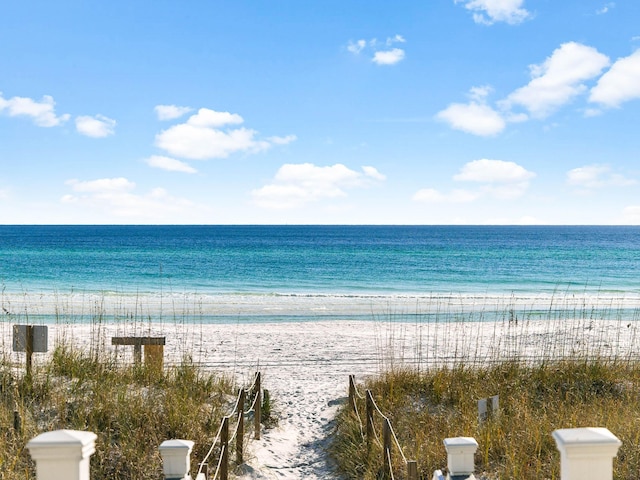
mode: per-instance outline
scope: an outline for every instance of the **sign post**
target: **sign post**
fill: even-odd
[[[19,325],[13,325],[13,351],[18,352],[26,352],[26,375],[30,378],[32,371],[32,357],[33,353],[43,353],[48,351],[48,326]]]

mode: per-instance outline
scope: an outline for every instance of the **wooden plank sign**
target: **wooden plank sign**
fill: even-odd
[[[32,332],[32,353],[44,353],[48,351],[48,326],[43,326],[13,325],[13,352],[26,352],[28,344],[28,326]]]

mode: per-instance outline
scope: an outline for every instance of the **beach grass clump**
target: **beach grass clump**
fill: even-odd
[[[418,461],[419,478],[431,478],[435,469],[445,469],[447,462],[443,439],[453,437],[474,437],[479,443],[476,459],[476,477],[484,479],[534,480],[559,478],[560,458],[551,434],[556,428],[605,427],[612,431],[623,443],[614,462],[614,478],[620,480],[637,479],[640,466],[640,363],[599,359],[569,358],[535,364],[508,361],[482,366],[476,364],[471,367],[463,365],[436,367],[423,371],[408,369],[395,369],[365,382],[359,389],[369,389],[381,411],[389,418],[407,459]],[[380,478],[382,462],[382,447],[374,440],[368,450],[364,438],[365,407],[363,399],[357,399],[359,419],[347,404],[339,414],[337,432],[331,451],[341,470],[347,477],[367,480]],[[500,413],[482,422],[478,419],[477,400],[499,394]],[[405,468],[400,455],[393,446],[393,462],[400,478],[404,478]],[[380,416],[373,415],[377,433],[381,434],[382,429]]]
[[[82,351],[64,346],[58,346],[48,361],[27,377],[7,363],[0,364],[0,425],[7,434],[0,436],[0,480],[35,478],[34,466],[25,447],[26,442],[40,433],[58,429],[87,430],[97,434],[96,451],[91,460],[91,478],[95,480],[132,479],[157,479],[162,477],[162,463],[157,447],[166,439],[189,439],[195,442],[192,458],[195,463],[205,456],[224,416],[231,408],[235,399],[233,383],[227,377],[200,370],[188,357],[176,365],[161,370],[140,365],[120,365],[111,357],[98,358]]]

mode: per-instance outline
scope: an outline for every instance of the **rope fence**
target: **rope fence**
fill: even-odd
[[[201,462],[195,479],[208,479],[207,467],[209,459],[219,445],[219,455],[215,472],[209,479],[213,480],[228,480],[229,474],[229,460],[230,446],[235,442],[235,463],[240,466],[243,462],[245,427],[245,417],[253,412],[254,426],[254,438],[259,441],[261,433],[262,401],[261,373],[257,372],[251,385],[246,388],[240,388],[232,411],[222,419],[218,432],[202,462]],[[253,401],[247,410],[244,409],[247,402],[247,396],[253,397]],[[230,424],[234,419],[236,424],[230,437]]]
[[[407,480],[418,480],[417,461],[407,459],[399,442],[390,420],[380,409],[376,403],[370,390],[366,390],[364,395],[359,392],[357,388],[354,375],[349,375],[349,403],[358,421],[363,439],[367,445],[367,450],[370,451],[374,442],[382,449],[382,468],[386,479],[395,480],[392,458],[392,448],[395,444],[396,449],[399,453],[405,468]],[[365,409],[366,425],[363,425],[362,420],[358,408],[358,399],[365,402]],[[382,442],[376,429],[374,417],[376,413],[382,424]]]

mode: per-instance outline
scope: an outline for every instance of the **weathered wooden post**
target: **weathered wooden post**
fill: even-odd
[[[373,418],[374,404],[372,395],[370,390],[366,390],[366,432],[367,450],[370,451],[373,439],[374,432],[373,423]]]
[[[355,379],[354,375],[349,375],[349,388],[348,393],[349,403],[355,414],[356,412],[357,414],[356,398],[356,394]]]
[[[221,436],[221,449],[220,472],[220,480],[228,480],[228,465],[229,437],[229,417],[225,416],[222,421]]]
[[[383,469],[386,473],[387,477],[384,477],[391,479],[393,476],[391,461],[391,426],[390,422],[388,418],[384,418],[383,425]]]
[[[469,476],[473,474],[475,469],[474,455],[478,447],[477,441],[470,437],[457,437],[453,438],[445,438],[444,444],[447,454],[447,465],[450,477],[459,476]]]
[[[48,326],[18,325],[13,325],[13,352],[26,352],[26,377],[30,380],[32,373],[32,363],[33,353],[40,352],[47,352],[48,348]]]
[[[163,461],[163,469],[165,480],[191,480],[190,472],[190,456],[194,443],[193,441],[177,439],[164,441],[159,447],[159,451]]]
[[[27,447],[36,465],[36,480],[90,480],[90,457],[95,451],[96,433],[71,430],[58,430],[41,434],[29,441]]]
[[[261,421],[262,401],[261,378],[261,373],[257,371],[256,376],[256,380],[254,389],[255,397],[255,410],[254,419],[255,439],[258,440],[260,439],[261,431]]]
[[[561,455],[561,480],[613,480],[613,460],[622,442],[606,428],[576,428],[574,429],[563,429],[555,430],[552,434]]]
[[[418,472],[417,463],[416,461],[408,460],[407,463],[407,479],[410,480],[418,480]]]
[[[26,329],[26,373],[27,377],[31,377],[32,371],[32,358],[34,349],[34,345],[33,326],[27,324]]]
[[[238,426],[238,431],[236,437],[236,463],[239,465],[243,463],[243,451],[244,429],[244,410],[246,398],[246,392],[244,388],[240,388],[239,395],[237,418]]]

